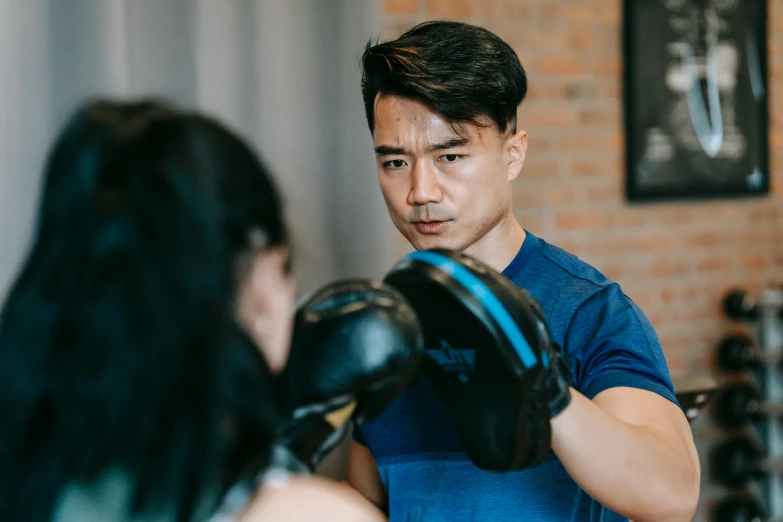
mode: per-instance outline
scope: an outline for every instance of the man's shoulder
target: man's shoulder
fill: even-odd
[[[572,253],[567,251],[556,245],[541,239],[538,244],[537,250],[541,263],[550,267],[548,268],[564,279],[570,280],[576,283],[581,283],[587,288],[601,289],[616,284],[595,267]]]
[[[548,241],[535,237],[534,250],[526,267],[517,274],[509,274],[510,278],[517,284],[527,289],[542,302],[545,308],[555,307],[574,310],[584,302],[595,296],[605,296],[609,297],[622,294],[622,291],[617,283],[604,275],[600,270],[573,254]]]

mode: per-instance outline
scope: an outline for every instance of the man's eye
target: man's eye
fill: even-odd
[[[405,161],[401,159],[395,159],[383,163],[384,167],[389,168],[401,168],[405,166]]]
[[[449,163],[455,162],[461,158],[463,156],[456,154],[447,154],[442,156],[442,159]]]

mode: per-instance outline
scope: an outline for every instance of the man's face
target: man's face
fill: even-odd
[[[523,161],[526,138],[523,133],[510,137],[499,132],[496,126],[479,127],[464,124],[457,133],[450,122],[424,104],[413,100],[392,96],[381,96],[376,100],[374,138],[380,185],[392,220],[397,228],[416,249],[443,248],[465,250],[483,238],[511,214],[512,181],[518,174]]]

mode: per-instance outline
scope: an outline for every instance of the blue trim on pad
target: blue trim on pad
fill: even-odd
[[[511,317],[504,306],[485,284],[481,281],[466,268],[452,259],[436,253],[427,251],[416,251],[405,256],[409,259],[426,263],[436,267],[450,275],[467,289],[489,312],[508,338],[526,368],[533,366],[539,361],[515,321]]]

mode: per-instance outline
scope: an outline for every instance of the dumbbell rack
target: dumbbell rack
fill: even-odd
[[[783,327],[781,323],[781,312],[783,308],[783,292],[779,289],[765,289],[760,295],[758,301],[759,319],[755,324],[755,337],[761,350],[768,353],[780,356],[783,352]],[[774,416],[766,416],[763,426],[768,459],[775,460],[783,458],[783,429],[781,429],[781,419]],[[778,404],[783,403],[783,379],[778,365],[772,364],[765,364],[764,369],[765,374],[762,385],[765,399],[771,403]],[[770,517],[774,520],[783,520],[783,478],[780,473],[772,473],[769,478],[766,499]]]
[[[783,404],[783,373],[781,364],[776,364],[783,356],[783,288],[767,288],[754,297],[746,293],[729,294],[724,302],[730,317],[744,322],[750,330],[750,335],[762,361],[757,380],[764,402],[775,407]],[[757,433],[763,443],[764,451],[763,461],[778,464],[783,461],[783,419],[777,415],[766,415],[757,424]],[[770,521],[783,521],[783,475],[777,464],[770,471],[762,486],[755,488],[765,506]],[[730,304],[732,297],[734,302]]]

